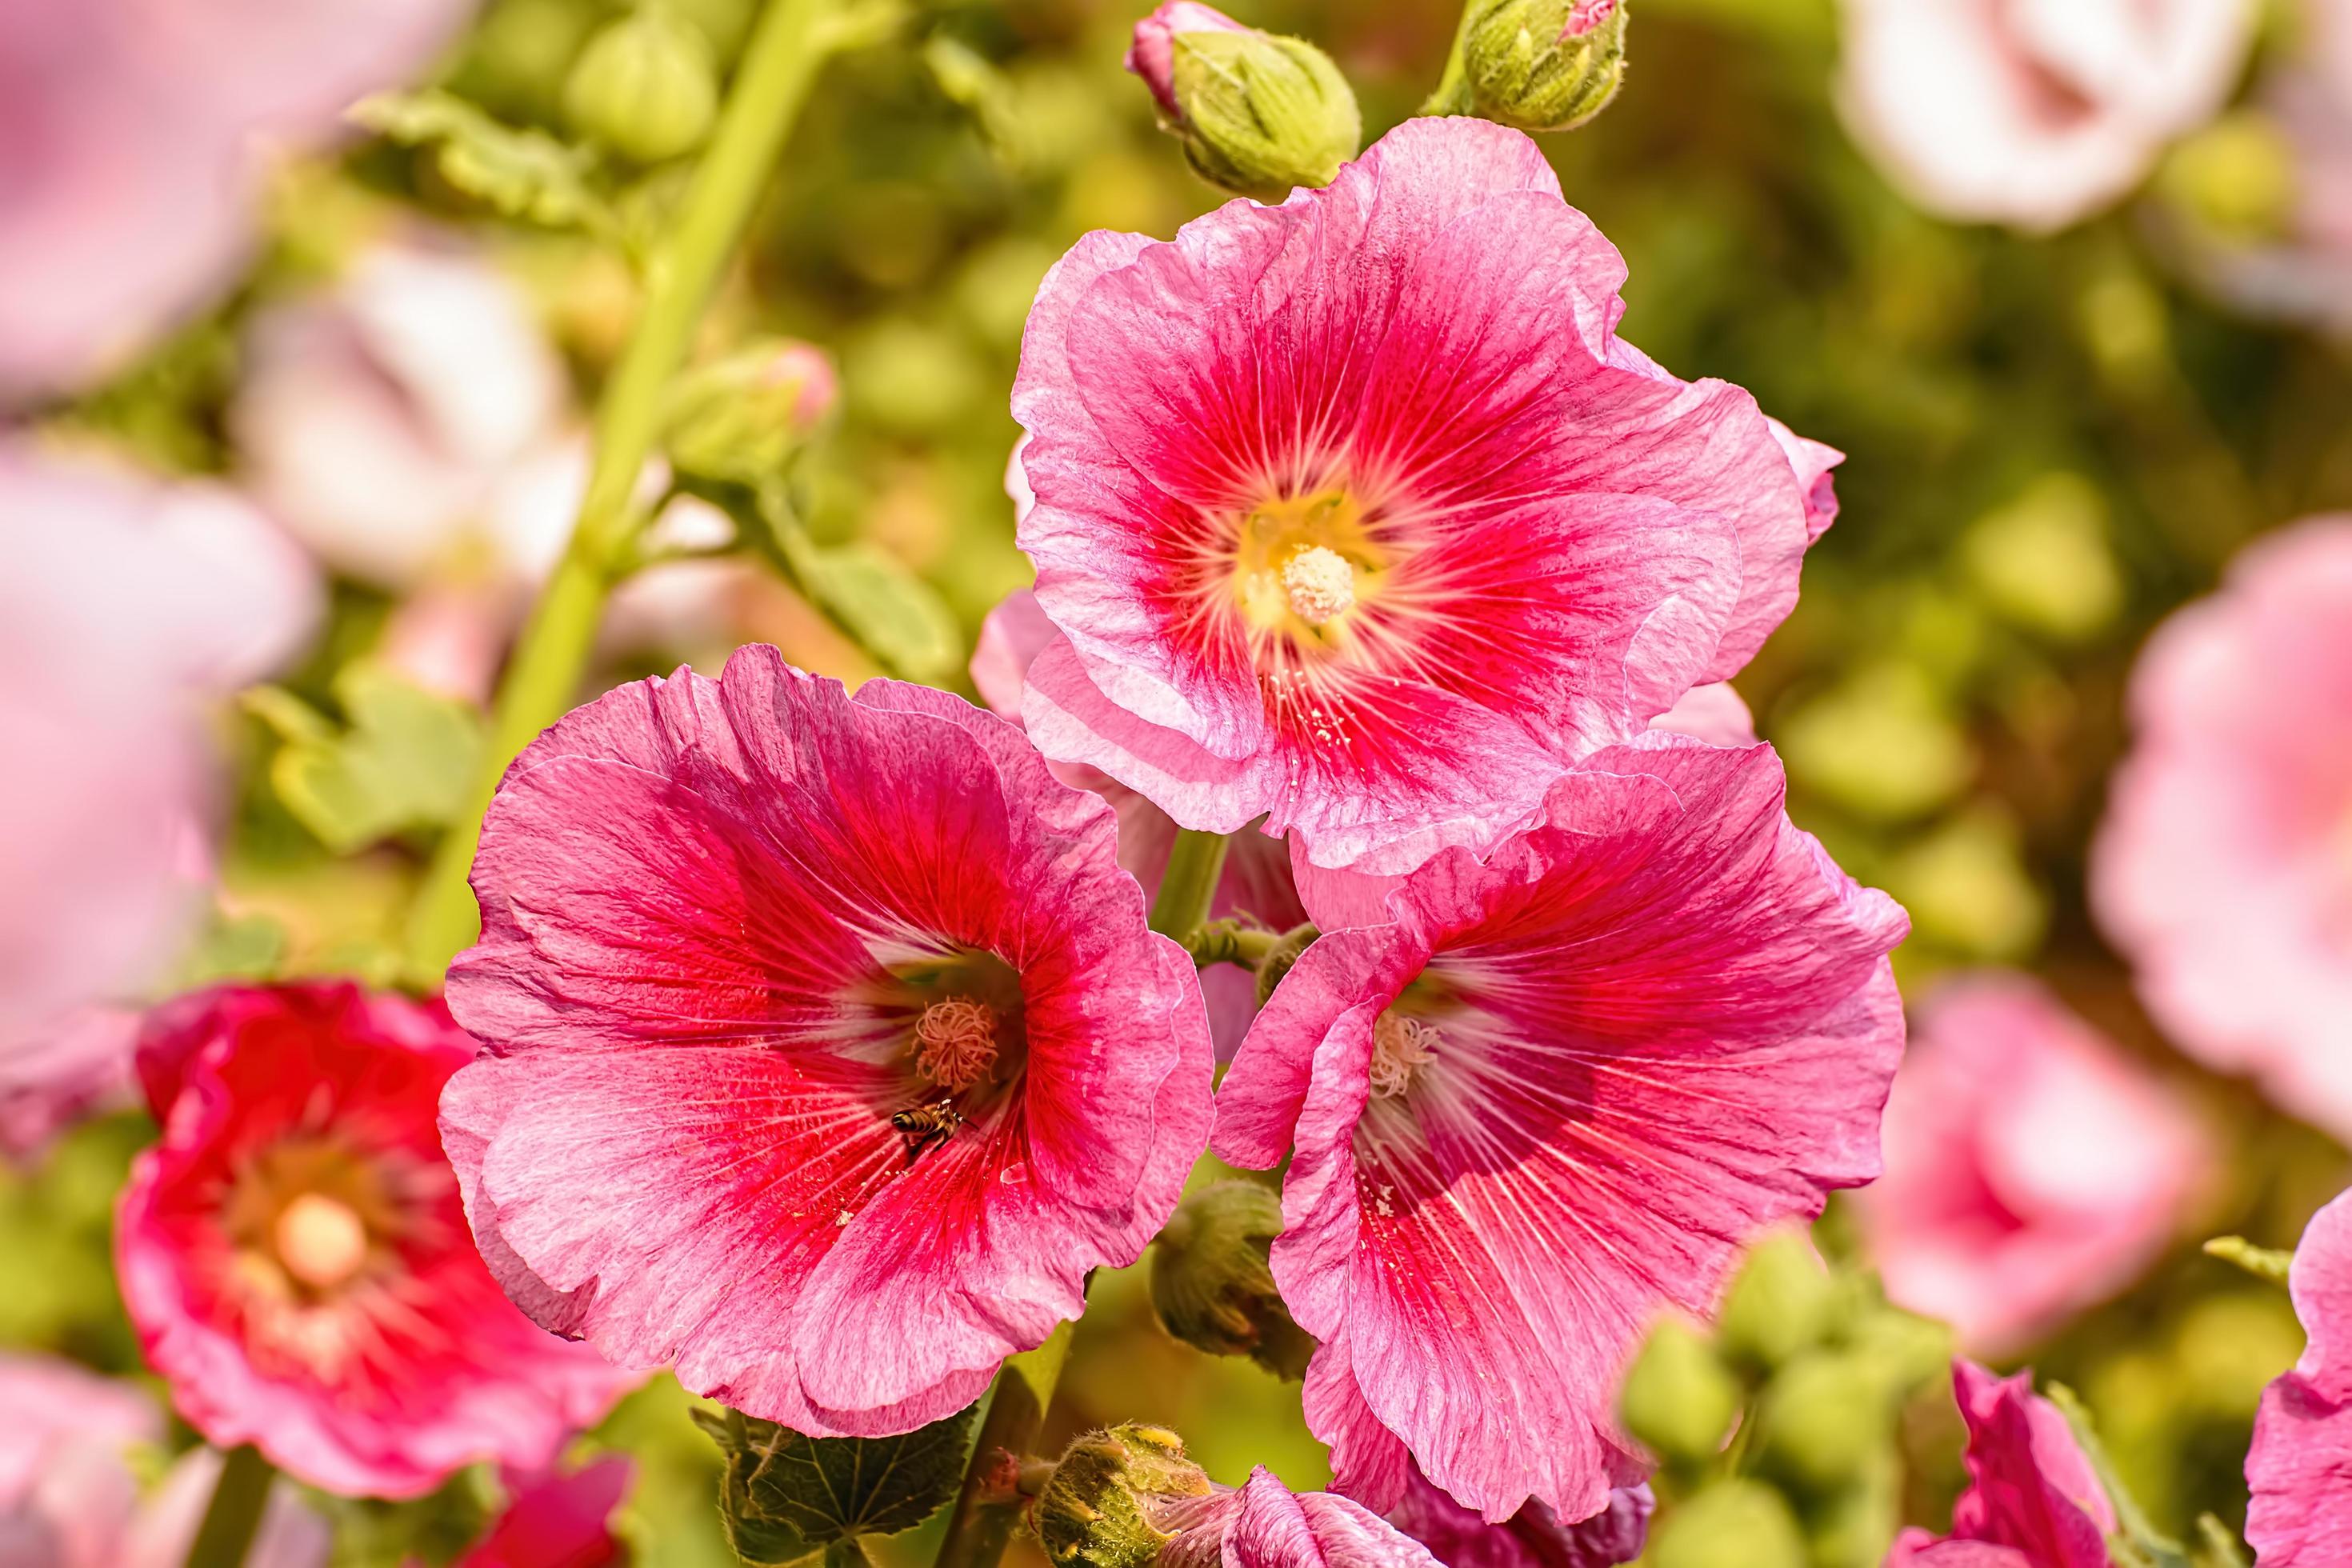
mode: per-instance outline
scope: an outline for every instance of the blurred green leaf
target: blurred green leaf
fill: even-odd
[[[463,809],[482,740],[482,721],[471,706],[418,689],[389,670],[362,662],[348,666],[335,678],[334,693],[351,725],[340,731],[322,715],[283,690],[266,687],[247,694],[246,704],[286,741],[268,770],[273,787],[285,806],[331,850],[348,854],[401,830],[443,826]]]
[[[731,1409],[694,1411],[695,1421],[718,1443],[727,1462],[721,1487],[721,1510],[735,1551],[750,1563],[789,1563],[824,1550],[830,1568],[861,1535],[895,1533],[923,1522],[953,1495],[960,1482],[977,1411],[976,1406],[901,1436],[885,1438],[813,1438]]]
[[[404,146],[437,147],[437,167],[450,184],[508,216],[551,227],[578,227],[609,237],[618,233],[618,220],[603,196],[589,183],[593,155],[541,132],[507,127],[473,105],[446,92],[432,90],[413,94],[378,94],[363,100],[351,111],[357,122]]]

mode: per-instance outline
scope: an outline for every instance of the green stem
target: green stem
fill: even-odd
[[[1038,1349],[1009,1358],[994,1380],[993,1395],[975,1443],[934,1568],[997,1568],[1019,1517],[1023,1501],[1019,1483],[1022,1467],[1037,1443],[1068,1352],[1076,1322],[1064,1321]]]
[[[1230,918],[1208,921],[1196,929],[1184,942],[1199,968],[1224,963],[1255,970],[1281,940],[1281,935]]]
[[[242,1568],[259,1525],[277,1472],[257,1449],[247,1444],[226,1452],[208,1505],[185,1560],[187,1568]]]
[[[573,704],[606,601],[624,571],[643,517],[632,498],[658,436],[664,395],[820,67],[836,44],[826,26],[841,0],[772,0],[752,35],[710,145],[684,199],[677,226],[648,261],[644,309],[597,407],[594,463],[567,551],[529,620],[498,692],[482,765],[467,806],[437,847],[410,917],[407,952],[415,977],[436,984],[448,961],[478,934],[478,915],[467,880],[478,838],[480,818],[510,760]]]
[[[1214,890],[1221,876],[1227,847],[1226,836],[1182,828],[1171,847],[1159,890],[1150,909],[1150,929],[1183,942],[1206,921]]]

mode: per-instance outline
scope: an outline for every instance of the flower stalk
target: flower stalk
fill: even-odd
[[[1150,910],[1150,930],[1185,942],[1206,922],[1213,894],[1222,874],[1228,841],[1223,835],[1181,828],[1172,844],[1158,893]]]
[[[241,1445],[226,1453],[203,1519],[185,1559],[187,1568],[241,1568],[257,1531],[277,1471],[253,1445]]]
[[[645,512],[633,502],[638,478],[659,434],[666,390],[686,356],[694,330],[823,63],[847,37],[832,26],[842,0],[772,0],[753,32],[708,151],[697,169],[674,232],[648,260],[643,311],[597,406],[593,466],[569,545],[528,621],[497,694],[484,758],[468,805],[438,845],[410,916],[407,954],[413,979],[436,984],[449,960],[475,938],[479,917],[467,879],[478,838],[480,819],[509,761],[573,702],[609,595],[626,573]]]
[[[934,1568],[997,1568],[1025,1501],[1021,1485],[1003,1485],[1006,1473],[1020,1477],[1037,1442],[1066,1362],[1076,1322],[1062,1322],[1039,1348],[1008,1358],[994,1380],[992,1397],[977,1436]]]

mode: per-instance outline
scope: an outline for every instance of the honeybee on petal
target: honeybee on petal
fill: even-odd
[[[910,1166],[929,1148],[947,1141],[964,1122],[950,1099],[942,1099],[931,1104],[911,1106],[892,1113],[890,1123],[905,1141],[907,1164]]]

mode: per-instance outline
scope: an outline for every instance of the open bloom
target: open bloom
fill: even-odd
[[[1507,1521],[1493,1525],[1431,1483],[1414,1468],[1401,1503],[1389,1513],[1390,1521],[1424,1545],[1444,1568],[1613,1568],[1641,1556],[1655,1500],[1646,1483],[1612,1490],[1606,1507],[1585,1520],[1566,1523],[1542,1503],[1532,1500]]]
[[[2221,592],[2177,614],[2148,640],[2131,681],[2134,742],[2111,787],[2108,814],[2094,847],[2090,878],[2094,906],[2108,935],[2135,965],[2137,987],[2150,1012],[2177,1043],[2218,1070],[2248,1073],[2279,1106],[2342,1137],[2352,1137],[2352,732],[2340,717],[2352,710],[2352,515],[2311,520],[2249,547],[2235,560]]]
[[[1922,207],[1948,217],[2006,223],[2030,231],[2059,228],[2121,197],[2147,174],[2168,142],[2202,123],[2221,108],[2235,84],[2255,30],[2252,0],[1846,0],[1840,102],[1850,129],[1895,183]]]
[[[755,646],[738,652],[718,682],[690,673],[625,686],[564,719],[517,762],[488,813],[474,873],[485,934],[451,969],[451,1006],[492,1052],[457,1076],[444,1099],[444,1131],[482,1248],[511,1296],[541,1322],[635,1363],[674,1361],[687,1386],[812,1435],[899,1432],[963,1407],[1002,1362],[1079,1313],[1087,1271],[1132,1262],[1171,1212],[1208,1134],[1210,1044],[1190,958],[1145,927],[1141,892],[1118,864],[1109,805],[1057,782],[1015,729],[944,692],[873,680],[854,698]]]
[[[2246,1533],[2261,1568],[2327,1568],[2352,1561],[2352,1191],[2326,1205],[2309,1224],[2295,1254],[2289,1279],[2296,1310],[2309,1338],[2297,1366],[2276,1380],[2263,1394],[2245,1468],[2252,1491]]]
[[[1060,637],[1025,589],[1009,595],[985,617],[970,666],[975,688],[994,712],[1018,722],[1028,668],[1037,654]],[[1277,932],[1305,922],[1306,913],[1293,883],[1289,851],[1283,843],[1254,830],[1234,836],[1208,911],[1212,918],[1247,917]],[[1178,826],[1145,796],[1094,768],[1078,763],[1055,763],[1053,772],[1066,784],[1101,795],[1118,816],[1118,862],[1139,881],[1148,899],[1156,896]],[[1231,1058],[1256,1010],[1256,976],[1247,969],[1221,963],[1201,971],[1200,979],[1219,1060]]]
[[[117,1262],[124,1300],[152,1365],[169,1382],[178,1410],[218,1447],[251,1442],[289,1474],[333,1492],[394,1497],[419,1495],[478,1459],[543,1469],[574,1430],[596,1421],[630,1380],[587,1350],[546,1335],[504,1300],[467,1233],[457,1183],[436,1139],[435,1109],[443,1086],[476,1048],[441,1007],[340,984],[224,988],[183,997],[155,1011],[140,1046],[139,1069],[163,1135],[136,1163],[117,1213]]]
[[[1708,1310],[1745,1241],[1774,1221],[1819,1212],[1826,1192],[1876,1174],[1878,1117],[1902,1047],[1902,1018],[1886,956],[1906,928],[1893,902],[1852,882],[1782,813],[1782,772],[1769,747],[1727,750],[1659,734],[1603,752],[1551,786],[1543,822],[1481,863],[1450,850],[1386,893],[1388,924],[1333,931],[1310,884],[1307,907],[1325,927],[1261,1012],[1221,1091],[1216,1147],[1228,1161],[1270,1166],[1295,1142],[1272,1270],[1296,1321],[1322,1343],[1306,1378],[1308,1425],[1330,1445],[1340,1489],[1382,1510],[1402,1500],[1407,1452],[1431,1481],[1491,1522],[1508,1520],[1532,1497],[1564,1521],[1590,1518],[1643,1469],[1612,1415],[1618,1377],[1661,1310]]]
[[[1887,1108],[1884,1131],[1885,1175],[1857,1199],[1874,1258],[1895,1303],[1951,1323],[1964,1344],[1981,1354],[2013,1349],[2126,1285],[2168,1244],[2214,1161],[2209,1139],[2190,1110],[2158,1081],[2025,975],[1988,973],[1946,982],[1917,1012],[1910,1046]]]
[[[2114,1507],[2062,1412],[2033,1392],[2030,1372],[2003,1380],[1969,1361],[1954,1362],[1955,1390],[1969,1435],[1966,1462],[1971,1483],[1954,1506],[1952,1533],[1940,1542],[1922,1529],[1907,1529],[1897,1538],[1885,1568],[2110,1568],[2105,1539],[2118,1528]]]
[[[1479,121],[1424,118],[1401,125],[1323,189],[1301,189],[1279,207],[1233,202],[1163,242],[1106,231],[1088,236],[1047,275],[1028,325],[1013,411],[1030,434],[1017,458],[1034,499],[1018,525],[1043,610],[1063,634],[1033,665],[1023,710],[1029,732],[1049,757],[1099,767],[1189,827],[1231,832],[1264,815],[1268,834],[1296,834],[1315,864],[1401,873],[1451,844],[1483,852],[1531,816],[1549,784],[1591,749],[1631,735],[1694,685],[1736,672],[1794,603],[1825,447],[1791,455],[1746,393],[1717,382],[1679,382],[1614,335],[1625,268],[1523,134]]]

